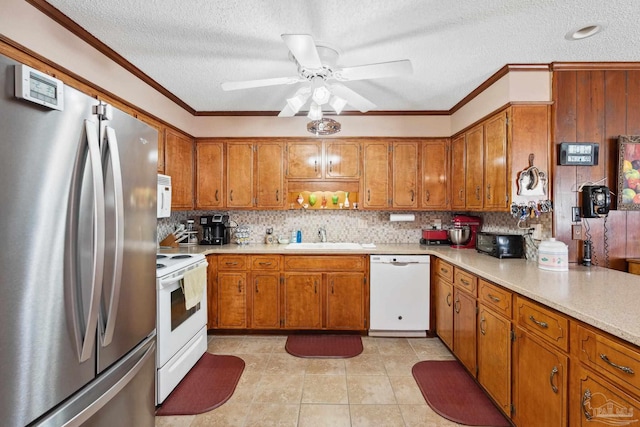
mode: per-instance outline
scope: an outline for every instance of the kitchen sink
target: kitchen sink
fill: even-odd
[[[362,249],[361,245],[357,243],[339,242],[317,242],[313,243],[291,243],[286,246],[285,249],[310,250],[355,250]]]

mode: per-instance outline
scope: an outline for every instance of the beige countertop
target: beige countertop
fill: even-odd
[[[449,247],[432,246],[426,247],[416,244],[376,244],[376,248],[357,250],[305,250],[285,249],[285,245],[268,245],[260,244],[242,245],[230,244],[222,246],[198,246],[169,249],[161,249],[162,253],[245,254],[381,254],[428,254],[435,255],[481,277],[600,329],[636,345],[640,345],[640,276],[605,268],[596,267],[570,266],[567,272],[555,272],[538,269],[536,262],[522,259],[506,259],[500,260],[469,249],[453,249]]]

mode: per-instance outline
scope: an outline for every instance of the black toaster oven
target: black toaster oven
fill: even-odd
[[[483,232],[477,234],[476,245],[477,252],[485,253],[498,258],[522,258],[524,255],[524,241],[522,235],[484,232]]]

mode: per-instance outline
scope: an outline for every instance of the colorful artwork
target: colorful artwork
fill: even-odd
[[[617,197],[618,207],[619,210],[640,210],[640,136],[628,136],[622,135],[618,137],[619,153],[618,193]]]

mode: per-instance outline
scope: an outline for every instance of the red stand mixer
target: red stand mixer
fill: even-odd
[[[451,241],[451,247],[453,248],[464,249],[471,248],[475,249],[477,234],[482,225],[482,218],[475,216],[459,215],[455,215],[452,220],[453,226],[449,231],[449,237]]]

